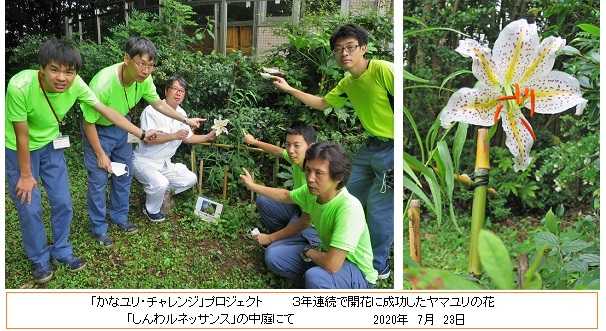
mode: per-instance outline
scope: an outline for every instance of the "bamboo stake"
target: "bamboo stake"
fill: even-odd
[[[421,264],[421,250],[420,227],[420,200],[415,199],[410,201],[410,206],[408,210],[409,226],[409,239],[410,255],[413,260],[419,264]]]
[[[198,173],[198,194],[202,195],[203,171],[203,160],[201,159],[199,164]]]
[[[488,128],[480,128],[477,132],[477,142],[475,168],[474,176],[475,178],[475,186],[472,210],[471,231],[469,254],[469,272],[475,275],[480,275],[481,269],[479,254],[479,233],[483,226],[485,220],[486,200],[488,172],[490,167],[489,162],[489,153]]]
[[[192,145],[191,148],[190,157],[191,167],[191,171],[195,173],[197,171],[195,170],[196,160],[195,145]]]
[[[255,199],[254,201],[254,191],[251,190],[250,193],[250,200],[251,204],[254,203]],[[254,173],[251,173],[251,176],[254,183]]]
[[[227,199],[227,193],[228,175],[228,168],[226,165],[224,168],[224,173],[223,190],[223,198],[224,200]]]
[[[274,186],[277,186],[277,181],[278,177],[277,175],[279,171],[279,158],[277,157],[276,156],[275,161],[272,173],[272,181]]]
[[[225,144],[207,143],[201,143],[197,145],[211,146],[228,149],[235,148],[237,148],[237,146]],[[266,152],[262,150],[263,149],[252,147],[246,146],[242,146],[245,148],[249,150],[263,152]]]

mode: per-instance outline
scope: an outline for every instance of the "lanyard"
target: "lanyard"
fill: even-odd
[[[125,88],[124,85],[122,85],[126,102],[127,108],[127,113],[131,113],[129,112],[135,107],[136,103],[134,104],[132,108],[130,107],[128,98],[126,90],[126,86]],[[121,84],[123,83],[124,79],[124,66],[122,66],[121,69],[121,73],[122,79]],[[138,90],[138,84],[135,80],[135,100]]]
[[[40,87],[50,108],[56,120],[59,127],[59,131],[61,131],[61,125],[64,125],[64,122],[59,120],[58,116],[47,95],[43,87],[42,88],[42,84],[39,73],[38,76],[38,78]]]

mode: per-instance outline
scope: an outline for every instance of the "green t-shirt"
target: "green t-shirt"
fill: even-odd
[[[291,160],[286,150],[284,150],[282,154],[282,156],[286,161],[290,163],[292,168],[293,182],[293,189],[296,189],[306,184],[306,177],[304,172],[302,168]]]
[[[290,191],[289,196],[304,212],[310,215],[311,222],[318,233],[321,241],[321,248],[326,252],[329,246],[343,250],[347,252],[346,259],[355,264],[361,271],[369,283],[376,284],[378,272],[373,268],[373,255],[369,232],[367,225],[363,208],[360,202],[344,188],[331,200],[323,204],[317,203],[317,196],[311,195],[306,184],[296,190]]]
[[[143,98],[150,104],[160,100],[153,82],[151,75],[142,82],[134,82],[128,87],[123,87],[119,78],[122,63],[118,63],[101,70],[94,76],[89,85],[103,104],[115,110],[120,114],[125,115]],[[109,120],[93,109],[85,105],[81,106],[86,122],[107,126],[112,124]]]
[[[12,122],[27,122],[29,134],[29,150],[33,151],[43,147],[59,136],[59,125],[44,95],[38,79],[38,70],[23,70],[11,78],[7,87],[5,106],[5,145],[7,149],[17,150],[16,136]],[[71,85],[65,92],[45,92],[60,121],[61,121],[77,100],[82,104],[89,107],[96,113],[94,105],[100,103],[93,92],[86,84],[78,74]]]
[[[327,103],[336,108],[343,108],[348,99],[351,103],[360,121],[366,132],[372,136],[393,139],[394,137],[394,125],[393,106],[394,84],[393,63],[381,60],[370,60],[367,69],[359,77],[355,78],[350,74],[346,73],[344,78],[340,81],[334,89],[324,96]]]

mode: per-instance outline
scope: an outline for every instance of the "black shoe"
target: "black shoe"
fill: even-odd
[[[160,212],[153,214],[148,212],[146,208],[147,207],[144,207],[143,212],[151,222],[158,223],[163,222],[165,219],[165,215],[161,212]]]
[[[113,243],[111,239],[106,235],[102,235],[104,236],[94,236],[95,240],[101,245],[105,248],[109,248],[113,246]]]
[[[127,222],[123,225],[119,224],[117,225],[120,230],[127,234],[133,234],[138,232],[138,229],[136,225],[132,223],[128,222]]]
[[[43,284],[48,282],[53,276],[53,270],[51,265],[49,264],[44,264],[34,263],[33,267],[34,267],[33,273],[34,281],[38,284]]]
[[[66,265],[70,271],[77,271],[81,270],[86,266],[86,262],[79,258],[72,255],[67,258],[63,259],[57,259],[56,261],[59,263]]]

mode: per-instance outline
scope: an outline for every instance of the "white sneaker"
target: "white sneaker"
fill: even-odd
[[[391,271],[392,270],[388,269],[383,273],[378,275],[378,280],[384,280],[389,278],[391,273]]]

